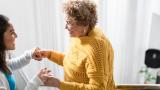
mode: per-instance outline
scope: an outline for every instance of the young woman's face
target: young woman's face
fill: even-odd
[[[87,32],[84,26],[77,25],[75,20],[73,20],[75,19],[71,17],[67,17],[66,22],[66,30],[67,28],[71,37],[78,37],[85,36]]]
[[[15,48],[15,40],[17,36],[17,34],[16,34],[14,29],[12,25],[10,24],[7,29],[5,33],[4,34],[4,43],[7,51],[8,50],[14,50]]]

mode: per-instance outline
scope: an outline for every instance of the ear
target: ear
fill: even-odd
[[[84,31],[88,33],[89,31],[89,25],[88,25],[83,28],[87,31]]]

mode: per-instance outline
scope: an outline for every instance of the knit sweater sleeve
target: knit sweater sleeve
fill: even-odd
[[[65,55],[56,51],[47,51],[46,54],[47,54],[47,58],[51,61],[58,64],[59,65],[63,66],[63,60]]]
[[[85,65],[86,73],[89,79],[89,83],[88,84],[73,82],[61,82],[60,89],[63,90],[105,90],[105,83],[104,79],[105,81],[104,74],[104,60],[106,60],[106,58],[104,54],[105,54],[106,49],[104,43],[101,41],[94,40],[94,41],[90,43],[90,48],[88,49],[89,50],[85,49],[90,52],[89,54],[90,54],[88,59],[87,60]]]

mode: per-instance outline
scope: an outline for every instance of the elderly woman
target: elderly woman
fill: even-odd
[[[109,41],[100,30],[101,29],[95,26],[97,22],[97,16],[96,5],[92,2],[88,0],[68,0],[68,2],[64,4],[64,11],[66,14],[66,30],[67,28],[71,38],[71,39],[69,51],[68,53],[64,55],[64,54],[51,50],[42,50],[41,54],[42,54],[43,57],[47,57],[50,60],[64,67],[64,81],[61,81],[52,76],[45,78],[48,78],[46,82],[45,81],[45,85],[60,88],[60,90],[115,90],[115,86],[113,76],[113,63],[114,55],[112,47],[110,42]]]

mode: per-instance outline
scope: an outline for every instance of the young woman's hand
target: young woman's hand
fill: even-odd
[[[32,58],[38,61],[41,61],[43,57],[42,56],[40,52],[40,48],[36,48],[33,53],[32,56]]]
[[[51,70],[47,68],[43,68],[43,70],[42,68],[38,74],[38,77],[43,83],[47,81],[49,79],[46,77],[51,76],[52,76],[51,71]]]

